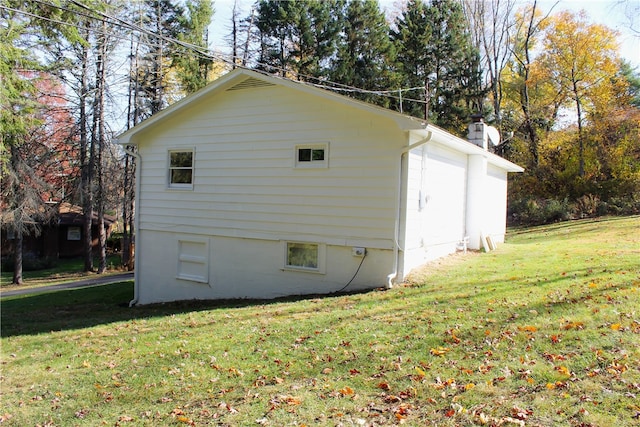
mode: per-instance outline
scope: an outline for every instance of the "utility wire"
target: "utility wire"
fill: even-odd
[[[211,52],[209,49],[170,37],[156,33],[141,26],[103,12],[94,10],[77,0],[70,0],[71,3],[91,13],[82,12],[41,0],[31,0],[37,3],[69,12],[80,14],[88,18],[116,26],[168,42],[186,49],[198,55],[200,58],[219,61],[235,67],[260,72],[266,75],[273,76],[273,74],[241,65],[236,62],[241,57],[231,56],[226,57],[221,54]],[[255,61],[255,64],[280,72],[295,74],[304,81],[296,80],[282,76],[277,77],[301,84],[306,84],[328,90],[340,92],[368,94],[387,97],[405,102],[428,103],[426,100],[401,97],[392,94],[421,89],[425,90],[423,86],[390,90],[369,90],[331,81],[318,77],[304,74],[287,69]],[[87,29],[76,24],[56,20],[29,12],[0,5],[0,8],[57,24],[71,26],[78,29]],[[128,36],[120,36],[93,29],[96,34],[108,35],[117,39],[126,40]],[[140,43],[151,48],[159,46],[140,39]],[[322,83],[311,83],[312,79]]]

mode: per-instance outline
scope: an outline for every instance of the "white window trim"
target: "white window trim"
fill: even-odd
[[[293,154],[294,158],[294,168],[299,169],[306,169],[329,168],[329,142],[319,142],[313,143],[299,144],[295,145]],[[320,149],[324,150],[324,160],[320,161],[316,160],[312,160],[307,162],[300,162],[298,155],[300,149]]]
[[[289,271],[302,272],[318,274],[326,274],[326,244],[316,242],[304,241],[297,241],[287,240],[285,241],[281,241],[283,258],[283,271]],[[288,245],[290,243],[318,245],[318,259],[317,268],[310,268],[288,265]]]
[[[178,147],[174,148],[169,148],[167,151],[167,189],[172,190],[193,190],[194,186],[195,176],[195,168],[196,152],[195,147],[191,147],[187,148],[183,147]],[[192,178],[191,183],[187,184],[177,183],[171,183],[171,152],[192,152],[192,164],[191,168],[192,172]]]
[[[81,239],[81,227],[79,226],[69,226],[67,229],[67,240],[70,241],[80,241]]]

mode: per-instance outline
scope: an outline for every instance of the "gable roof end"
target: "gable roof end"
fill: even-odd
[[[283,86],[368,112],[392,120],[402,131],[415,132],[423,137],[432,131],[434,135],[434,140],[457,151],[469,154],[479,154],[485,156],[489,162],[509,172],[523,172],[523,168],[464,139],[455,136],[441,128],[427,123],[423,120],[357,100],[308,84],[250,70],[238,68],[217,79],[198,91],[184,98],[152,116],[146,120],[118,136],[115,142],[122,145],[136,145],[135,136],[140,132],[177,113],[197,100],[212,96],[220,92],[276,86]]]
[[[194,102],[205,97],[213,96],[219,92],[280,85],[334,101],[389,118],[395,122],[403,130],[424,129],[426,123],[419,119],[404,115],[370,104],[363,102],[300,82],[297,82],[271,75],[267,75],[244,69],[235,69],[214,81],[198,91],[184,98],[152,116],[139,124],[119,135],[115,142],[122,145],[136,144],[135,135],[168,117],[172,116]]]

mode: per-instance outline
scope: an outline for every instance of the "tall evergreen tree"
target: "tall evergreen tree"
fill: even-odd
[[[331,80],[340,84],[354,87],[369,92],[351,92],[350,95],[362,100],[386,107],[391,105],[389,98],[371,93],[377,91],[385,91],[397,88],[397,75],[394,71],[393,64],[395,60],[395,50],[389,38],[389,26],[376,0],[351,0],[347,5],[343,17],[343,28],[336,55],[330,76]]]
[[[478,66],[479,56],[472,44],[471,37],[467,30],[468,26],[460,3],[454,0],[433,0],[429,9],[428,19],[431,23],[431,29],[432,33],[431,42],[427,47],[430,56],[434,62],[434,77],[430,90],[430,97],[436,123],[454,132],[464,133],[469,114],[479,110],[480,106],[474,104],[472,100],[480,89],[480,78]]]
[[[405,93],[404,97],[420,101],[405,101],[399,106],[402,111],[413,116],[426,118],[429,114],[428,98],[426,97],[433,71],[431,58],[426,48],[431,41],[430,24],[427,19],[427,4],[422,0],[410,0],[401,16],[397,17],[395,23],[395,28],[391,30],[390,37],[395,46],[397,54],[396,60],[399,73],[402,77],[402,85],[404,89],[414,88]]]
[[[0,8],[0,17],[7,25],[0,25],[0,66],[0,187],[2,198],[2,224],[6,231],[11,232],[14,236],[14,267],[12,283],[22,285],[22,249],[23,235],[38,234],[39,230],[37,225],[46,215],[45,205],[42,196],[46,184],[35,171],[45,159],[37,157],[44,154],[40,148],[43,142],[34,137],[34,130],[44,122],[38,115],[41,108],[36,96],[37,90],[33,72],[41,67],[29,45],[24,45],[31,23],[9,9]]]
[[[147,52],[142,56],[142,66],[139,71],[142,75],[141,84],[143,88],[143,98],[150,114],[156,114],[167,105],[166,95],[167,87],[167,68],[175,54],[176,45],[167,41],[170,39],[177,39],[184,30],[184,8],[172,0],[145,0],[143,14],[143,26],[149,31],[144,34],[144,43],[148,48]]]
[[[482,100],[481,77],[478,51],[474,48],[465,17],[460,3],[454,0],[433,0],[428,4],[421,0],[411,0],[403,14],[396,19],[396,29],[390,34],[397,51],[398,65],[404,76],[404,84],[411,86],[425,86],[428,100],[428,118],[437,124],[455,133],[464,134],[468,116],[481,108]],[[408,103],[410,113],[424,117],[424,109],[415,104]]]
[[[295,1],[275,0],[260,0],[256,6],[257,19],[256,26],[260,34],[260,52],[258,68],[269,72],[286,76],[290,59],[290,53],[292,32],[292,28],[296,20],[296,9],[297,5]]]
[[[290,73],[292,77],[303,81],[311,77],[321,77],[326,76],[328,67],[335,52],[337,39],[340,28],[340,11],[342,10],[343,0],[329,0],[325,1],[317,0],[272,1],[262,0],[257,4],[257,27],[260,33],[261,46],[259,63],[259,68],[286,76]]]
[[[214,9],[211,0],[187,0],[186,5],[187,12],[180,18],[183,31],[179,36],[179,40],[198,47],[204,52],[208,47],[208,27],[212,20]],[[207,84],[213,60],[205,55],[192,49],[179,49],[173,59],[175,65],[178,69],[178,78],[183,91],[187,94],[193,93]]]

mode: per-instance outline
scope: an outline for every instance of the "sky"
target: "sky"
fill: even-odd
[[[620,55],[640,70],[640,0],[538,0],[538,6],[542,11],[547,12],[553,7],[553,12],[564,10],[575,12],[582,10],[586,11],[590,21],[604,25],[620,33],[619,40],[621,46]],[[230,49],[225,38],[230,32],[231,18],[234,0],[214,0],[215,13],[213,23],[210,28],[211,47],[215,50],[227,53]],[[249,12],[254,0],[238,0],[238,5],[241,11],[240,16],[245,17]],[[400,0],[378,0],[383,9],[392,10]],[[636,33],[629,29],[629,17],[625,15],[625,10],[635,14],[635,24]],[[521,0],[523,5],[531,2],[526,0]]]

